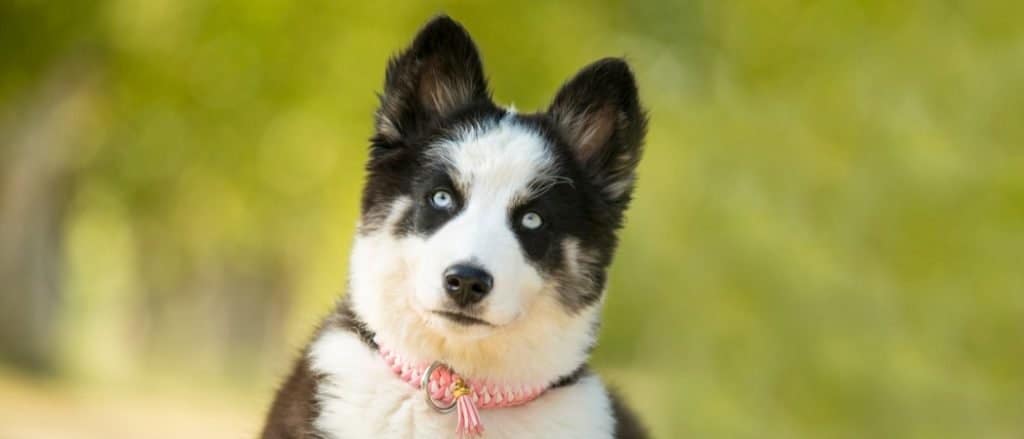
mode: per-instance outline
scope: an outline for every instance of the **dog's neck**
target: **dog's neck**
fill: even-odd
[[[542,318],[518,324],[487,338],[470,340],[454,340],[436,332],[419,319],[413,311],[401,306],[402,300],[391,301],[400,309],[385,310],[381,303],[387,297],[367,297],[354,290],[342,304],[339,314],[345,315],[345,327],[353,331],[372,349],[378,350],[378,341],[407,358],[424,363],[442,361],[466,376],[497,382],[516,383],[532,386],[562,384],[573,381],[584,373],[586,363],[596,335],[599,307],[582,311],[583,315],[567,316],[563,318]]]
[[[432,359],[419,359],[401,351],[381,347],[381,338],[354,311],[350,299],[347,297],[340,302],[334,315],[328,321],[327,326],[346,330],[354,334],[369,348],[380,353],[389,366],[395,366],[396,360],[401,359],[402,364],[423,366],[435,361],[446,361],[440,357]],[[523,388],[544,388],[548,389],[562,387],[573,384],[589,372],[586,361],[580,363],[570,372],[558,375],[554,375],[550,378],[537,380],[529,382],[500,382],[504,385]],[[491,378],[472,378],[476,381],[483,382]]]
[[[465,377],[450,368],[442,362],[436,361],[429,364],[410,359],[381,345],[379,340],[374,340],[381,357],[398,378],[425,393],[425,402],[442,414],[453,410],[457,411],[457,422],[456,435],[460,437],[475,437],[483,434],[484,428],[479,412],[480,409],[498,409],[524,405],[538,398],[551,388],[550,383],[539,385],[531,383],[503,383]]]

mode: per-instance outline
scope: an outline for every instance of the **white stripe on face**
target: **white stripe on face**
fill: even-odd
[[[509,118],[495,125],[466,131],[455,139],[435,146],[429,154],[446,165],[456,186],[465,199],[463,209],[424,242],[417,274],[416,297],[418,304],[426,310],[442,310],[448,306],[448,299],[442,287],[442,273],[452,264],[472,262],[489,272],[494,277],[494,288],[481,304],[480,317],[496,326],[511,322],[542,288],[542,277],[525,257],[509,219],[510,210],[551,179],[555,161],[540,135],[515,123]]]
[[[554,157],[550,157],[541,135],[507,121],[464,133],[458,140],[436,145],[431,159],[445,161],[448,173],[463,199],[459,211],[433,228],[418,234],[414,227],[417,211],[431,209],[422,192],[418,190],[376,207],[378,224],[356,237],[350,262],[352,304],[356,312],[384,343],[423,361],[443,359],[452,367],[471,376],[485,376],[500,381],[522,382],[545,381],[570,372],[585,360],[595,337],[594,329],[600,305],[574,311],[560,299],[559,289],[585,275],[587,250],[573,245],[564,253],[580,262],[566,267],[566,273],[538,273],[524,250],[519,236],[510,223],[509,212],[517,197],[525,197],[553,179],[534,177],[553,174]],[[473,306],[474,315],[499,327],[479,325],[461,326],[428,311],[452,306],[443,288],[444,269],[471,257],[494,276],[494,288],[483,301]]]

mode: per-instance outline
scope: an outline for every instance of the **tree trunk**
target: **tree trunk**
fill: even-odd
[[[12,116],[0,126],[0,359],[33,372],[45,373],[53,371],[56,347],[55,335],[62,293],[62,266],[65,216],[74,180],[73,159],[85,115],[90,111],[95,83],[82,64],[71,61],[59,64],[39,85],[38,92],[28,94],[23,102],[13,104],[15,111],[7,113]]]

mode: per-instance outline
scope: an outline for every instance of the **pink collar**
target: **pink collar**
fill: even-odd
[[[498,384],[484,380],[464,379],[443,363],[438,362],[428,365],[412,361],[377,343],[381,356],[392,371],[404,381],[416,388],[425,390],[427,403],[438,412],[446,413],[455,410],[458,416],[456,434],[462,437],[480,436],[484,430],[478,410],[512,407],[528,403],[543,394],[551,386],[536,386],[532,387],[505,385]]]

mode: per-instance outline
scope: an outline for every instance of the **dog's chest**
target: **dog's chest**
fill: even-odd
[[[323,375],[316,390],[321,409],[314,425],[330,439],[373,437],[392,438],[455,438],[456,415],[438,413],[426,405],[423,393],[395,377],[380,358],[351,333],[337,331],[323,333],[313,345],[310,353],[313,370]],[[480,411],[486,431],[484,438],[610,438],[615,427],[605,389],[596,376],[588,376],[571,386],[551,390],[540,398],[524,406]]]

